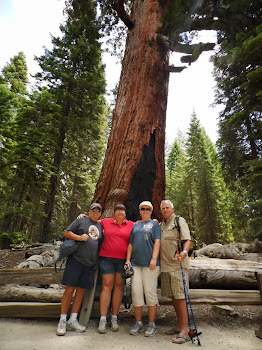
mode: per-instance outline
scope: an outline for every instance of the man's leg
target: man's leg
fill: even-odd
[[[57,329],[56,333],[58,336],[62,336],[65,335],[66,331],[66,322],[68,310],[71,303],[73,294],[75,289],[74,287],[66,286],[62,299],[61,304],[61,311],[60,318]]]
[[[67,286],[66,287],[62,298],[61,305],[61,314],[67,314],[69,307],[71,303],[73,294],[76,288],[75,287]]]
[[[72,308],[72,313],[78,313],[82,304],[83,298],[85,291],[85,289],[83,288],[78,288],[80,287],[76,288],[76,292],[74,298]]]
[[[181,332],[179,333],[187,337],[189,329],[188,328],[188,319],[186,303],[185,299],[176,299],[173,297],[172,296],[172,300],[176,313],[178,322],[177,329]]]

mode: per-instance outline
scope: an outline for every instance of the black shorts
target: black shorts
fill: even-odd
[[[94,284],[94,269],[83,264],[76,260],[73,256],[69,256],[67,260],[66,265],[63,276],[62,283],[63,285],[77,288],[81,288],[88,289],[93,288]]]

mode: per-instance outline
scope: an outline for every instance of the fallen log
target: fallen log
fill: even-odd
[[[229,259],[219,259],[202,257],[198,257],[192,261],[190,258],[190,284],[191,288],[205,288],[228,289],[258,289],[258,283],[254,273],[262,273],[262,263],[251,261],[245,261]],[[58,273],[55,273],[54,268],[46,267],[47,268],[23,269],[4,269],[0,270],[0,284],[14,283],[17,284],[39,284],[43,285],[54,284],[60,284],[62,279],[62,272]]]
[[[43,254],[38,255],[34,255],[30,256],[27,260],[21,263],[16,267],[20,269],[31,268],[37,268],[48,267],[53,266],[56,259],[58,258],[59,252],[55,250],[47,250],[42,253]]]
[[[227,290],[205,289],[189,289],[189,294],[191,303],[195,304],[200,303],[216,304],[216,305],[220,304],[245,305],[261,305],[260,295],[259,291],[243,290]],[[159,304],[172,304],[171,298],[166,298],[161,296],[161,292],[159,289],[158,292]]]
[[[57,284],[61,284],[62,277],[63,275],[62,271],[58,273],[54,272],[54,268],[48,267],[47,268],[23,269],[0,269],[0,284],[8,284],[12,283],[17,284],[37,284],[44,285]]]
[[[41,288],[30,286],[8,284],[0,286],[0,302],[36,302],[55,303],[60,302],[64,292],[64,288],[59,285],[54,285],[54,287],[45,288]]]
[[[230,259],[240,260],[244,258],[246,260],[254,260],[252,258],[259,259],[255,261],[262,261],[262,241],[256,240],[251,243],[247,244],[248,243],[236,243],[223,245],[219,243],[214,243],[206,246],[200,249],[195,251],[196,256],[207,256],[211,258]],[[249,256],[250,253],[250,258]]]
[[[197,290],[189,290],[190,299],[192,304],[206,303],[210,304],[243,305],[261,305],[260,295],[259,291],[244,291],[240,290],[236,291],[210,290]],[[5,318],[59,318],[61,303],[49,303],[19,302],[0,302],[0,318]],[[168,305],[172,303],[171,299],[161,297],[159,289],[158,292],[160,305]],[[92,310],[91,317],[94,315]]]

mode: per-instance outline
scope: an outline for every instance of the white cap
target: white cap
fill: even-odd
[[[146,206],[150,207],[153,212],[153,206],[151,202],[149,201],[144,201],[140,203],[139,208],[140,210],[142,206]]]

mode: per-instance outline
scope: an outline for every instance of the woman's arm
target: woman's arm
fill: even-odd
[[[156,267],[157,259],[159,255],[160,247],[161,240],[156,238],[154,243],[152,257],[150,263],[150,270],[154,270]]]

